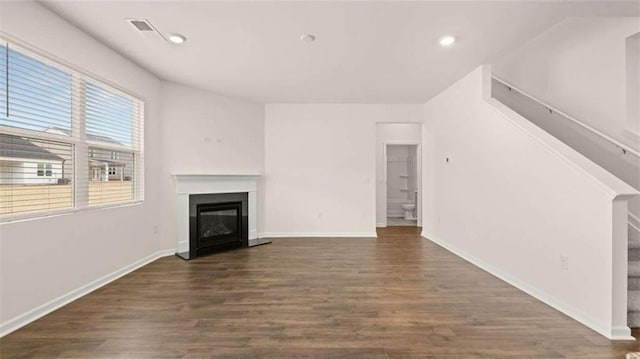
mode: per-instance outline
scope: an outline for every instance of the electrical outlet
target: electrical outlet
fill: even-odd
[[[323,214],[322,212],[318,212],[317,217],[318,219],[322,219],[323,218]]]
[[[156,224],[154,225],[153,226],[153,232],[154,234],[158,234],[158,225]]]
[[[565,271],[568,271],[569,267],[569,259],[567,255],[561,254],[560,257],[560,268]]]

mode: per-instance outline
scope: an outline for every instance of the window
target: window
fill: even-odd
[[[60,64],[13,44],[0,40],[0,222],[55,213],[65,209],[80,210],[94,206],[126,203],[143,200],[143,133],[144,105],[143,101],[80,71]]]
[[[36,175],[40,177],[44,176],[51,177],[52,175],[52,165],[50,164],[39,163],[38,165],[37,163],[37,170]]]

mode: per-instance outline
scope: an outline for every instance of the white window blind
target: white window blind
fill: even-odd
[[[57,213],[62,210],[80,210],[93,207],[134,202],[143,200],[143,141],[144,107],[143,101],[87,74],[5,41],[1,41],[0,50],[0,221]]]
[[[8,62],[7,61],[7,48],[6,44],[0,44],[0,116],[7,116],[7,109],[8,99],[7,92],[8,88],[7,73]]]
[[[142,160],[141,152],[142,144],[142,131],[144,112],[144,106],[143,102],[114,89],[94,81],[85,81],[85,100],[86,138],[89,145],[89,154],[88,163],[86,168],[89,185],[87,196],[87,205],[97,205],[116,202],[131,201],[141,197],[143,189],[143,178],[141,172],[137,170]]]
[[[0,50],[3,65],[4,89],[2,94],[5,98],[0,119],[0,124],[12,127],[36,131],[44,131],[48,129],[53,129],[69,135],[71,130],[72,120],[72,75],[40,60],[33,56],[29,56],[8,46],[3,46]]]

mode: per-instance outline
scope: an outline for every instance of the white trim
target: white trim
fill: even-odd
[[[387,227],[387,224],[384,222],[378,222],[380,223],[376,223],[376,227],[378,228],[382,228]]]
[[[343,232],[323,233],[303,232],[299,233],[283,232],[267,232],[259,235],[259,238],[328,238],[332,237],[345,238],[377,238],[377,233],[373,232]]]
[[[50,313],[89,293],[124,276],[145,265],[163,257],[174,255],[176,249],[169,249],[159,251],[117,270],[98,279],[75,289],[61,296],[12,319],[5,322],[0,325],[0,338]]]
[[[613,327],[611,330],[611,334],[608,338],[611,340],[627,340],[636,341],[637,339],[631,335],[631,331],[629,327]]]
[[[421,236],[481,269],[511,285],[570,317],[595,331],[611,340],[636,340],[631,335],[631,330],[627,327],[615,327],[610,329],[605,325],[599,323],[588,315],[563,303],[559,300],[525,283],[471,255],[470,255],[447,243],[436,236],[430,234],[423,230]]]

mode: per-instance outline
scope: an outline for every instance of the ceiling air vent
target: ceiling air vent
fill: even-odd
[[[127,21],[140,31],[155,31],[154,27],[151,24],[148,20],[144,19],[126,19],[126,22]]]
[[[167,40],[164,35],[157,30],[149,21],[150,20],[144,19],[128,18],[124,19],[136,28],[136,29],[142,33],[151,34],[156,34],[161,38],[166,41]]]

